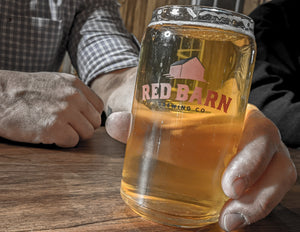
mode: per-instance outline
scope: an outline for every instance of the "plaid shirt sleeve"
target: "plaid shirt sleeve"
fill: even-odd
[[[92,80],[100,74],[107,73],[119,69],[137,66],[139,49],[131,34],[128,33],[124,26],[119,13],[119,4],[114,0],[84,0],[75,18],[69,39],[68,49],[73,65],[76,69],[80,77],[86,84],[90,84]]]

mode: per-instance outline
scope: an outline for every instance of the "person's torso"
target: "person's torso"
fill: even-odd
[[[72,23],[76,13],[76,9],[78,0],[49,0],[45,1],[35,0],[0,0],[0,69],[4,70],[27,71],[31,72],[38,71],[57,71],[65,54],[68,37]]]

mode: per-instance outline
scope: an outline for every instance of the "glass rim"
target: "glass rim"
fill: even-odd
[[[166,5],[157,8],[153,11],[152,18],[148,26],[167,24],[186,25],[200,25],[206,27],[214,27],[220,29],[232,31],[239,33],[245,34],[253,38],[254,38],[254,22],[251,17],[241,13],[221,8],[216,7],[193,5]],[[180,10],[186,10],[186,12],[177,12]]]

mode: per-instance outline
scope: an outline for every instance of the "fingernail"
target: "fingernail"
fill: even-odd
[[[243,178],[239,178],[235,180],[232,185],[233,185],[233,187],[235,195],[234,199],[239,198],[244,192],[246,188],[246,186],[245,182]]]
[[[224,227],[226,231],[231,231],[236,229],[243,225],[245,223],[245,219],[244,218],[241,214],[235,213],[233,214],[229,214],[225,215],[223,220],[224,224]]]

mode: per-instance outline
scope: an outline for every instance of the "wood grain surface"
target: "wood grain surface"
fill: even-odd
[[[62,231],[66,232],[89,231],[128,231],[137,232],[192,231],[222,231],[216,223],[204,228],[191,230],[167,227],[142,219],[129,209],[121,199],[119,192],[125,145],[115,141],[106,134],[104,128],[99,128],[92,139],[80,143],[76,148],[68,149],[60,149],[54,146],[33,145],[16,143],[0,139],[0,231]],[[297,184],[286,196],[280,205],[265,219],[240,231],[264,231],[271,232],[300,231],[300,184],[298,179]],[[290,150],[299,172],[300,166],[300,150]]]

